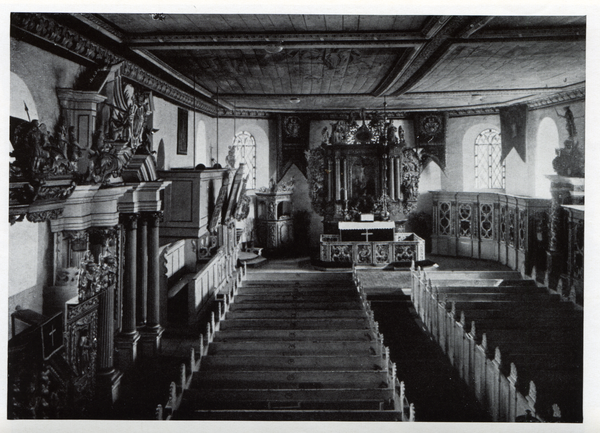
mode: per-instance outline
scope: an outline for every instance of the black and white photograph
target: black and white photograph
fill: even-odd
[[[526,431],[584,432],[600,426],[596,361],[598,295],[594,293],[597,197],[585,189],[597,173],[595,84],[586,89],[586,70],[593,79],[598,48],[597,17],[590,3],[526,2],[491,8],[412,5],[384,1],[352,2],[344,4],[216,4],[78,5],[28,5],[3,12],[4,124],[8,218],[2,231],[6,325],[3,385],[7,431],[74,431],[111,428],[145,431],[212,429],[258,431]]]

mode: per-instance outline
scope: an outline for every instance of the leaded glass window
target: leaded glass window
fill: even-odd
[[[480,133],[475,141],[475,180],[476,188],[481,189],[505,189],[505,163],[502,159],[502,153],[501,136],[499,131],[493,128],[489,128]]]
[[[235,159],[236,169],[240,163],[245,163],[246,167],[246,172],[248,175],[247,186],[246,184],[247,189],[254,189],[256,184],[256,142],[254,137],[250,133],[243,131],[235,135],[233,143],[233,146],[235,150]]]

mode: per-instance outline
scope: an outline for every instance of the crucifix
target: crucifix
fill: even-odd
[[[363,234],[362,232],[361,235],[361,236],[365,236],[365,241],[367,242],[369,241],[368,237],[374,233],[370,233],[368,227]]]
[[[54,334],[56,331],[56,327],[55,329],[54,324],[52,324],[52,330],[47,334],[51,337],[52,343],[51,342],[53,348],[54,346]]]

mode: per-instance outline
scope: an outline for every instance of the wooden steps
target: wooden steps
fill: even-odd
[[[285,341],[277,340],[252,340],[240,339],[233,341],[221,342],[223,341],[214,341],[209,345],[208,352],[209,355],[223,355],[230,356],[238,354],[256,353],[260,354],[267,353],[271,356],[289,356],[301,353],[305,356],[339,356],[342,354],[345,356],[364,356],[365,353],[382,356],[378,346],[372,339],[350,340],[336,340],[332,335],[330,340],[315,340],[310,338],[303,340],[289,340]]]
[[[237,420],[264,421],[329,421],[333,419],[340,421],[345,421],[349,422],[354,421],[364,422],[373,421],[401,421],[398,412],[389,410],[295,410],[284,409],[280,410],[265,410],[261,411],[251,410],[198,410],[193,412],[193,419],[198,420],[229,420],[233,421]]]
[[[220,370],[254,370],[263,371],[288,370],[292,365],[295,371],[317,369],[331,371],[360,370],[379,371],[384,370],[386,366],[380,355],[365,355],[357,350],[354,354],[346,352],[341,357],[339,351],[329,355],[312,356],[303,352],[303,356],[283,355],[273,354],[267,357],[255,353],[242,355],[238,354],[215,355],[207,357],[203,361],[203,368],[213,371]]]
[[[182,397],[181,404],[174,419],[281,420],[360,421],[364,420],[389,421],[402,419],[402,412],[395,410],[395,376],[390,376],[390,364],[383,350],[383,343],[363,305],[350,273],[294,272],[247,272],[248,279],[233,300],[200,362],[200,370],[194,373]]]

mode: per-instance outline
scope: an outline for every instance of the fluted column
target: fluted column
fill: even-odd
[[[147,297],[148,275],[148,256],[147,252],[148,248],[147,220],[143,213],[138,221],[137,240],[138,247],[137,262],[137,295],[136,299],[137,305],[136,311],[137,327],[145,325],[147,318]]]
[[[125,253],[123,295],[122,322],[122,330],[118,337],[116,342],[119,353],[118,363],[121,368],[125,370],[135,363],[137,356],[137,345],[140,337],[137,330],[136,315],[137,270],[137,223],[139,214],[124,214],[121,219],[125,229]]]
[[[160,339],[164,330],[160,325],[160,272],[159,249],[159,229],[162,218],[162,212],[153,212],[148,214],[148,280],[147,303],[147,316],[146,325],[142,331],[142,348],[144,355],[150,357],[158,355],[160,348]]]
[[[331,159],[327,158],[327,191],[328,200],[331,201],[333,200],[333,192],[334,188],[333,181],[333,177],[332,173],[333,169],[333,165]]]
[[[118,398],[122,373],[118,370],[114,368],[114,303],[114,285],[111,285],[99,295],[98,326],[98,346],[97,362],[98,362],[96,395],[98,414],[102,415],[111,409],[114,403]]]

